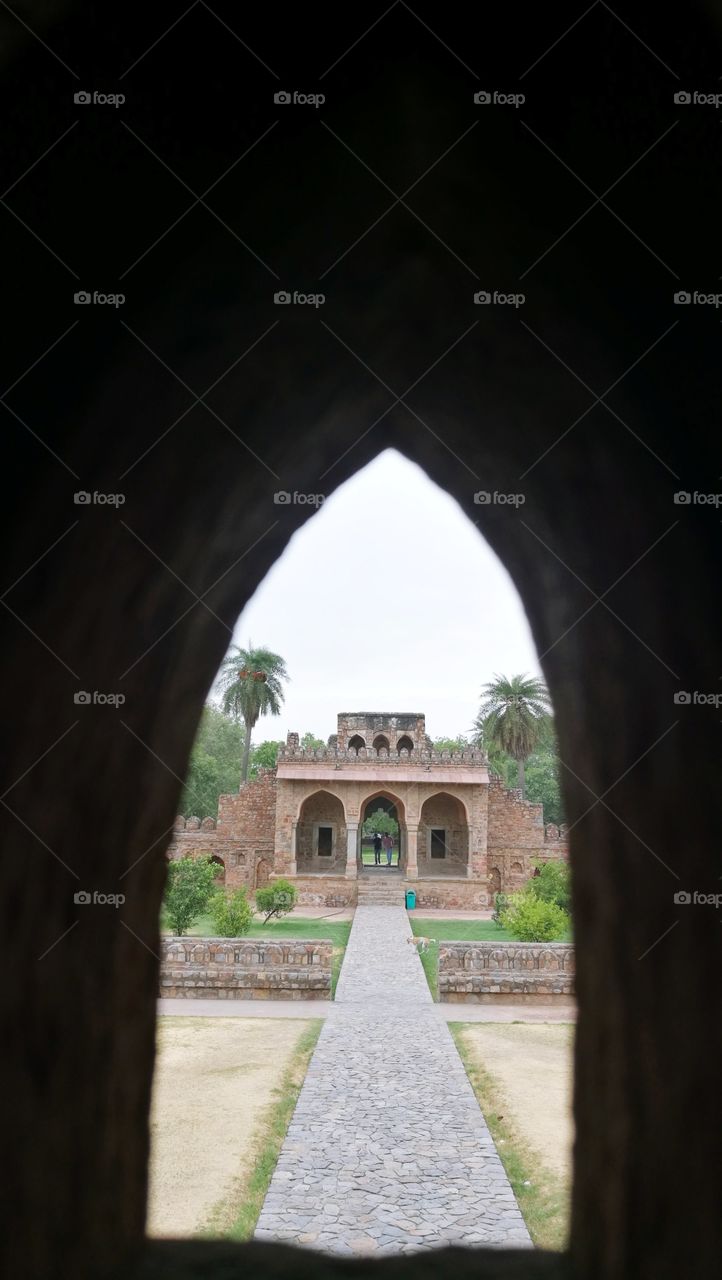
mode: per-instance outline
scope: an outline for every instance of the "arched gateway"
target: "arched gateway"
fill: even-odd
[[[486,755],[479,749],[437,752],[426,734],[425,717],[419,713],[340,713],[337,733],[327,748],[300,749],[297,734],[289,734],[287,747],[279,749],[276,770],[260,770],[257,778],[242,785],[240,795],[220,797],[217,828],[201,833],[187,824],[174,835],[174,856],[214,856],[225,863],[225,884],[230,889],[242,884],[252,889],[267,879],[286,877],[295,882],[300,902],[341,907],[369,899],[370,885],[386,884],[393,901],[402,901],[403,886],[413,883],[419,907],[491,908],[495,892],[521,887],[540,859],[567,858],[567,846],[556,827],[544,831],[542,806],[524,802],[489,771]],[[377,864],[374,858],[371,827],[389,831],[394,841],[390,864],[384,851]],[[373,749],[380,739],[395,745]],[[378,815],[368,826],[364,842],[364,822]]]

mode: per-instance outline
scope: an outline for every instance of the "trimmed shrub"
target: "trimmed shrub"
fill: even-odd
[[[257,890],[255,895],[256,907],[259,912],[264,915],[264,925],[271,918],[284,916],[292,910],[297,900],[297,889],[289,880],[279,879],[266,886]]]
[[[570,928],[571,922],[569,914],[553,902],[547,902],[538,897],[529,888],[512,896],[508,905],[501,914],[501,922],[514,939],[525,942],[541,942],[561,939],[566,936]]]
[[[241,936],[249,931],[253,918],[253,908],[249,902],[244,888],[240,888],[231,893],[220,891],[211,899],[210,908],[216,934],[220,937],[236,937]]]

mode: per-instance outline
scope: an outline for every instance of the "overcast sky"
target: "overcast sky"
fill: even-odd
[[[242,614],[235,630],[234,643],[267,646],[284,657],[291,677],[280,717],[262,717],[254,732],[254,741],[285,739],[287,731],[312,732],[325,741],[335,730],[338,711],[426,712],[427,733],[434,737],[467,733],[478,708],[481,686],[497,672],[541,674],[536,652],[519,596],[502,564],[454,500],[430,481],[425,472],[395,451],[387,450],[333,493],[309,522],[295,535]]]

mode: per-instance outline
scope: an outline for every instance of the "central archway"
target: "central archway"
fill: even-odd
[[[359,828],[357,862],[359,874],[376,874],[378,870],[395,873],[403,872],[406,864],[406,813],[404,803],[390,791],[378,790],[361,802],[359,813]],[[388,833],[392,839],[391,858],[390,863],[386,851],[382,846],[377,863],[373,842],[375,830],[381,836]],[[373,818],[379,813],[379,819],[375,824]]]

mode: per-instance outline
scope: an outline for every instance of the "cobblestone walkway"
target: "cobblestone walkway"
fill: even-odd
[[[334,1002],[323,1027],[258,1222],[255,1238],[296,1244],[344,1255],[405,1253],[449,1245],[531,1245],[530,1237],[447,1026],[435,1012],[420,961],[406,939],[412,933],[403,907],[358,907]]]

